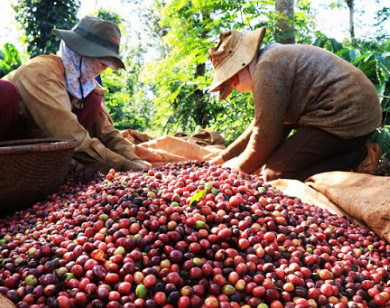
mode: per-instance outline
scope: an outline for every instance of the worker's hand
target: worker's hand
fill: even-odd
[[[223,163],[222,167],[227,168],[228,168],[241,171],[241,170],[239,166],[239,162],[238,157],[234,157],[236,158],[233,158]]]
[[[73,159],[72,159],[70,164],[68,173],[71,174],[80,174],[86,171],[86,170],[85,166]]]
[[[143,160],[137,159],[135,160],[125,160],[125,161],[122,165],[121,169],[124,171],[141,171],[148,168],[152,167],[152,165],[148,162]]]
[[[219,155],[217,156],[209,161],[211,162],[209,163],[217,165],[222,165],[224,162],[224,158],[223,160],[222,155]]]
[[[155,162],[163,162],[164,160],[160,155],[146,148],[141,145],[136,145],[134,146],[135,152],[135,154],[142,160],[150,162],[153,164]]]

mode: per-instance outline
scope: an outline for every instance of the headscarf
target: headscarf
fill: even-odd
[[[62,39],[58,53],[61,58],[65,71],[65,82],[67,91],[74,97],[81,101],[92,92],[97,85],[95,82],[95,78],[99,75],[109,66],[114,69],[118,69],[118,65],[117,62],[109,58],[95,58],[82,56],[68,47]]]

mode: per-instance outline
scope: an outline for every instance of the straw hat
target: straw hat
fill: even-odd
[[[220,91],[219,98],[222,99],[226,98],[230,93],[232,89],[231,82],[226,82],[249,64],[253,59],[264,37],[266,30],[265,26],[253,31],[245,33],[236,31],[232,31],[222,32],[219,37],[219,41],[218,45],[209,49],[208,54],[215,70],[213,82],[209,88],[211,92],[216,91]]]
[[[59,35],[65,42],[67,46],[77,53],[83,56],[98,58],[111,57],[117,59],[120,68],[126,68],[119,56],[119,49],[121,34],[119,28],[115,23],[98,18],[97,17],[85,16],[80,21],[75,27],[70,30],[53,29],[53,34]]]

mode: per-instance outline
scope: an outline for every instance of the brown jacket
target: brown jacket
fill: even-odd
[[[251,124],[241,136],[226,149],[222,156],[225,161],[237,156],[238,166],[241,170],[250,173],[254,172],[264,165],[272,153],[284,139],[284,125],[290,124],[296,127],[311,126],[319,128],[344,139],[350,139],[366,135],[374,131],[381,123],[381,109],[376,91],[372,83],[360,70],[341,58],[318,47],[306,45],[289,45],[273,44],[266,47],[262,52],[256,65],[253,81],[253,88],[255,115]]]
[[[24,135],[29,138],[45,137],[72,138],[78,140],[78,145],[75,150],[74,158],[82,164],[93,169],[106,173],[111,167],[121,171],[129,160],[139,159],[133,151],[133,145],[122,137],[121,133],[113,127],[113,122],[104,104],[100,114],[90,133],[78,122],[77,117],[72,111],[72,107],[68,93],[65,86],[64,68],[60,57],[53,55],[42,55],[34,58],[3,78],[16,84],[19,95],[20,117]]]

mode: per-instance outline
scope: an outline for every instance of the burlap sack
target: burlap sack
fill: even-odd
[[[350,216],[364,223],[379,236],[390,242],[390,177],[377,176],[359,173],[347,172],[327,172],[315,175],[309,178],[305,183],[328,198],[332,202],[336,204]]]
[[[164,162],[164,160],[162,156],[157,153],[153,151],[151,151],[139,144],[140,145],[135,145],[134,148],[135,154],[143,160],[145,160],[151,163],[158,162]]]
[[[347,217],[353,224],[359,225],[363,227],[367,227],[364,223],[358,220],[351,216],[336,204],[331,201],[324,195],[318,191],[300,181],[296,180],[283,179],[279,179],[274,181],[269,182],[272,186],[280,190],[286,195],[292,197],[296,197],[302,200],[302,202],[319,207],[328,211],[341,217]]]
[[[204,146],[209,145],[222,145],[225,141],[223,137],[218,133],[217,132],[204,129],[202,129],[190,137],[184,134],[180,133],[175,134],[175,137],[180,137],[191,142]]]
[[[181,162],[191,160],[209,161],[218,155],[219,152],[226,148],[222,144],[224,140],[218,133],[206,130],[202,130],[192,136],[188,136],[178,133],[177,136],[165,136],[154,139],[149,136],[130,129],[122,131],[122,135],[133,144],[134,150],[138,157],[151,163],[153,167],[159,167],[171,162]]]
[[[164,156],[164,160],[168,162],[173,161],[200,160],[204,160],[204,157],[210,157],[214,152],[216,156],[219,150],[207,148],[204,147],[178,137],[170,136],[166,136],[158,138],[139,144],[145,148],[149,150]]]

